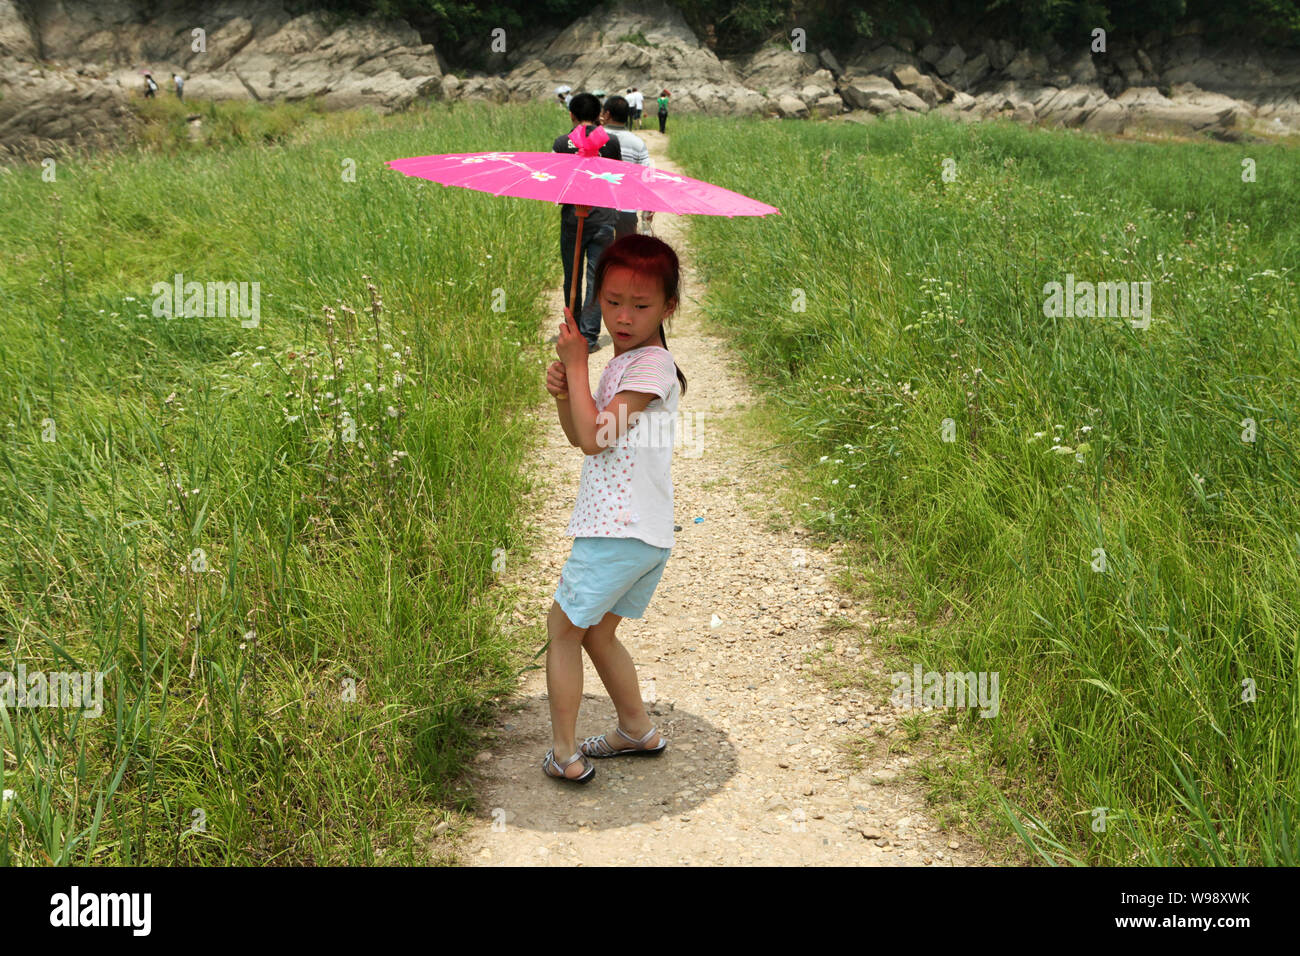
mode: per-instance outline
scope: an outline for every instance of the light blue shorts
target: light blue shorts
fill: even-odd
[[[571,553],[563,568],[554,599],[575,627],[585,628],[599,623],[610,610],[621,617],[642,618],[671,554],[671,548],[656,547],[636,538],[589,537],[575,537]]]

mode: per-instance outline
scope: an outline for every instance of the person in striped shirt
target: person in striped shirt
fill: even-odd
[[[651,165],[648,149],[642,139],[628,130],[627,126],[630,110],[628,102],[623,96],[615,95],[604,100],[601,123],[610,136],[619,139],[622,161],[637,163],[647,167]],[[615,225],[615,239],[637,232],[637,210],[620,210]],[[653,211],[648,211],[645,215],[648,222],[653,216]]]

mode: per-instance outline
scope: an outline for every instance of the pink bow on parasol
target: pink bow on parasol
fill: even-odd
[[[595,126],[589,135],[586,131],[584,125],[580,124],[569,134],[569,140],[578,148],[578,155],[586,157],[597,157],[601,148],[609,139],[609,135],[603,126]]]
[[[761,216],[780,212],[777,208],[716,185],[632,163],[600,157],[598,151],[610,137],[607,131],[597,125],[589,135],[581,123],[568,136],[579,153],[535,152],[498,152],[463,154],[442,154],[389,161],[386,165],[406,175],[493,194],[573,204],[578,221],[570,302],[576,301],[582,231],[585,218],[593,206],[686,214],[734,216]]]

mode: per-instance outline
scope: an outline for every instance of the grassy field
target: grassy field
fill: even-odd
[[[517,505],[531,441],[517,413],[542,398],[541,294],[560,280],[553,207],[424,184],[383,168],[386,159],[440,152],[545,148],[557,131],[555,108],[433,107],[393,117],[321,113],[312,106],[182,105],[165,98],[145,105],[136,148],[0,172],[0,291],[0,672],[103,672],[103,712],[0,705],[0,864],[338,864],[451,862],[434,828],[474,806],[459,774],[498,698],[530,659],[495,623],[513,598],[496,584],[503,562],[527,560]],[[940,810],[1004,806],[1003,826],[1054,863],[1295,863],[1300,782],[1300,610],[1300,322],[1294,275],[1300,260],[1300,160],[1280,147],[1119,143],[1000,124],[958,127],[930,117],[873,124],[727,122],[675,115],[669,126],[674,156],[693,174],[777,204],[781,217],[690,221],[710,319],[729,333],[778,415],[764,416],[803,467],[807,522],[862,546],[856,578],[885,607],[911,608],[917,621],[880,648],[891,671],[998,672],[1002,702],[993,719],[946,708],[922,720],[954,724],[974,756],[926,768]],[[182,282],[259,283],[260,319],[159,310],[159,286]],[[1046,284],[1151,282],[1150,319],[1052,309]],[[878,675],[870,688],[883,703],[892,686]]]
[[[473,800],[457,780],[495,696],[512,689],[527,658],[495,625],[509,599],[495,583],[503,562],[521,560],[520,466],[533,440],[516,413],[541,399],[543,346],[536,345],[543,291],[560,281],[553,206],[440,187],[385,169],[384,160],[440,152],[545,148],[560,127],[553,110],[435,106],[396,117],[317,113],[310,107],[148,105],[140,147],[113,155],[56,157],[51,182],[39,164],[0,173],[0,289],[0,671],[104,672],[102,717],[71,708],[1,707],[0,864],[342,864],[446,861],[429,831]],[[217,314],[206,297],[196,315],[159,315],[160,290],[180,273],[186,281],[259,284],[260,316]],[[183,113],[204,115],[202,134],[192,141]]]
[[[1276,146],[1109,142],[1068,132],[902,118],[873,124],[741,123],[702,119],[678,125],[671,153],[692,175],[755,195],[783,212],[766,220],[693,219],[692,236],[709,291],[706,313],[728,332],[780,414],[784,440],[806,466],[806,517],[823,531],[861,544],[858,581],[917,612],[916,626],[884,647],[890,670],[1000,674],[1000,710],[995,718],[944,708],[925,719],[955,723],[975,758],[929,769],[934,801],[993,804],[1045,861],[1092,864],[1296,864],[1300,819],[1300,607],[1300,309],[1294,280],[1300,257],[1300,156]],[[1049,282],[1151,282],[1151,316],[1054,307]],[[883,703],[894,688],[882,679],[873,688]]]

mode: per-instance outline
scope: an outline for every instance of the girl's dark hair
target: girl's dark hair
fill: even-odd
[[[678,257],[670,245],[655,237],[633,233],[617,240],[605,249],[599,259],[595,274],[594,284],[598,297],[601,292],[605,275],[610,268],[626,267],[636,272],[653,275],[661,281],[666,303],[676,298],[680,306],[680,269]],[[686,395],[687,379],[674,362],[677,377],[681,385],[681,395]],[[661,321],[659,331],[662,346],[667,350],[667,345],[663,322]]]

